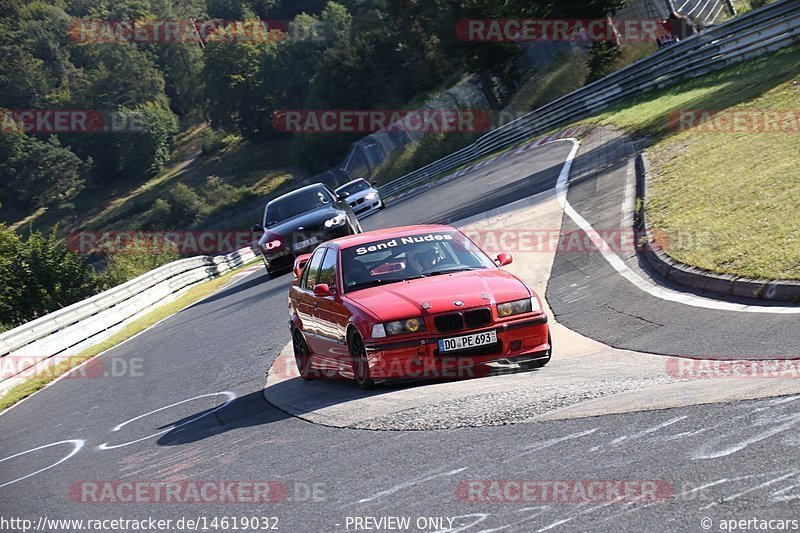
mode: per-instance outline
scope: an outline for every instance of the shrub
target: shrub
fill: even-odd
[[[103,288],[110,288],[130,280],[162,265],[180,259],[179,253],[174,246],[170,246],[159,240],[140,238],[131,241],[121,249],[107,255],[107,266],[101,277]]]
[[[85,258],[71,251],[56,238],[55,228],[51,233],[30,232],[26,239],[0,225],[0,314],[3,318],[2,328],[14,327],[96,294],[98,288],[97,279]]]

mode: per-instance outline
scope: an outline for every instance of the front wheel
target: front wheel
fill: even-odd
[[[371,378],[367,358],[366,350],[360,334],[356,332],[351,335],[349,345],[349,349],[351,357],[352,370],[355,382],[358,387],[363,390],[369,390],[373,388],[375,384]]]
[[[317,373],[313,369],[311,363],[311,355],[310,350],[300,330],[295,328],[292,336],[293,344],[293,348],[296,364],[301,377],[305,380],[311,380],[317,377]]]

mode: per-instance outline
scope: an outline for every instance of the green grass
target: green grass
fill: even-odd
[[[234,274],[246,267],[242,266],[217,278],[202,283],[192,288],[172,302],[159,307],[128,325],[118,332],[104,341],[69,358],[46,372],[26,380],[11,388],[0,398],[0,412],[42,389],[48,384],[71,369],[114,347],[160,321],[180,311],[217,291],[227,283]]]
[[[648,224],[657,229],[666,252],[676,260],[713,272],[762,279],[800,279],[800,172],[797,167],[800,156],[800,133],[712,133],[696,130],[677,132],[667,127],[669,114],[679,110],[700,109],[784,109],[800,110],[800,47],[794,47],[666,90],[652,93],[596,117],[591,121],[620,127],[635,135],[649,137],[653,143],[648,150],[653,174],[647,200]]]

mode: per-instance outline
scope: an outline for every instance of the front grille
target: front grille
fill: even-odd
[[[444,332],[458,330],[463,328],[463,321],[461,315],[457,313],[453,314],[443,315],[435,317],[434,322],[436,329],[440,332]]]
[[[357,204],[357,202],[351,202],[349,203],[351,207],[355,207]]]
[[[491,311],[486,308],[464,312],[464,320],[468,328],[470,328],[482,326],[491,323],[492,319]]]
[[[357,204],[360,204],[364,202],[366,200],[363,198],[361,198],[357,200]]]

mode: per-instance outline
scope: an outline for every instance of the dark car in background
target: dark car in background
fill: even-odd
[[[361,227],[353,211],[347,201],[338,197],[324,184],[313,184],[283,195],[268,202],[265,208],[263,222],[252,227],[253,232],[264,231],[256,246],[270,276],[291,271],[296,256],[313,251],[319,243],[332,239],[362,232]]]

